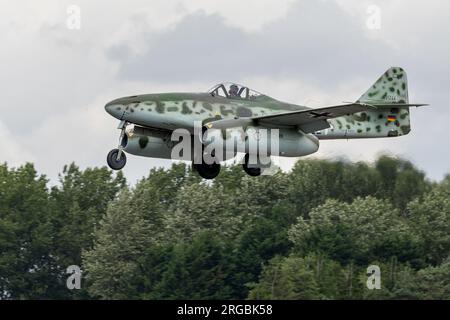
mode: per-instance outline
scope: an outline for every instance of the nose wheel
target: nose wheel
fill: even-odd
[[[122,120],[117,128],[122,130],[121,131],[119,139],[119,144],[118,148],[112,150],[108,153],[107,158],[107,163],[110,168],[114,170],[121,170],[126,164],[127,160],[126,155],[123,150],[123,147],[122,142],[125,135],[126,125],[127,127],[127,122],[123,121]]]
[[[122,151],[118,149],[113,149],[108,153],[107,158],[107,163],[110,168],[114,170],[121,170],[126,164],[127,159],[126,158],[126,154]]]

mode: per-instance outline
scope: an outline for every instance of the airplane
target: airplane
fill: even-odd
[[[107,157],[108,166],[114,170],[120,170],[125,166],[127,159],[125,153],[152,158],[172,159],[176,144],[171,137],[178,128],[186,131],[195,138],[195,123],[200,123],[202,133],[210,129],[220,130],[223,141],[228,138],[225,130],[238,129],[245,132],[256,132],[252,139],[259,139],[258,131],[278,129],[279,139],[277,156],[288,157],[300,157],[315,153],[319,148],[319,140],[332,139],[358,139],[396,137],[406,135],[411,131],[410,108],[424,106],[428,104],[409,103],[406,71],[399,67],[391,67],[355,102],[316,108],[279,101],[242,85],[233,83],[222,83],[215,86],[207,92],[193,93],[167,93],[138,95],[120,98],[106,104],[105,110],[120,121],[118,129],[121,130],[118,147],[110,151]],[[221,166],[220,162],[235,157],[238,150],[233,150],[222,159],[209,163],[203,160],[205,140],[201,136],[199,141],[202,145],[200,161],[194,161],[195,149],[189,159],[193,162],[193,168],[203,179],[214,179],[220,172]],[[260,176],[264,170],[264,166],[248,162],[252,151],[247,136],[243,141],[244,162],[243,169],[249,176]],[[211,151],[210,156],[215,156]]]

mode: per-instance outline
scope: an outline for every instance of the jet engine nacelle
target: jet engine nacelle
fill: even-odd
[[[124,151],[133,155],[166,159],[171,159],[172,149],[176,142],[171,142],[171,132],[151,129],[136,126],[131,130],[126,132],[121,142],[121,145]]]
[[[296,157],[305,156],[316,152],[319,147],[319,139],[311,134],[307,134],[299,130],[293,129],[277,129],[255,126],[248,126],[245,131],[241,128],[229,129],[209,129],[202,139],[209,149],[217,149],[223,148],[223,153],[227,155],[227,159],[235,156],[237,152],[249,154],[271,155],[289,157]]]
[[[319,139],[315,135],[311,134],[306,134],[300,130],[290,129],[280,129],[280,142],[279,155],[287,157],[299,157],[309,155],[314,153],[318,151],[319,147]]]
[[[127,131],[121,142],[121,145],[124,151],[133,155],[176,160],[192,160],[195,149],[201,149],[201,140],[205,144],[204,151],[207,153],[214,150],[214,154],[220,157],[220,161],[223,161],[234,158],[238,152],[252,154],[258,154],[263,156],[270,155],[289,157],[299,157],[308,155],[316,152],[319,147],[319,140],[314,135],[305,133],[299,130],[291,129],[273,129],[254,126],[244,129],[230,129],[224,130],[212,129],[207,131],[202,140],[198,137],[194,135],[185,135],[182,139],[179,137],[172,141],[172,132],[134,126],[131,131]],[[184,147],[183,152],[179,152],[181,144]],[[199,139],[197,145],[195,139]]]

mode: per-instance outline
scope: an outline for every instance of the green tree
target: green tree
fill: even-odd
[[[424,269],[418,271],[417,276],[417,281],[415,284],[415,291],[419,293],[419,299],[441,299],[450,300],[450,257],[440,265],[435,267],[431,266]]]
[[[312,252],[318,252],[325,253],[331,258],[345,264],[353,260],[363,264],[377,258],[381,259],[388,258],[393,255],[403,259],[411,256],[404,257],[405,252],[414,256],[420,256],[420,240],[414,233],[399,213],[389,202],[371,197],[364,198],[357,198],[353,203],[349,204],[333,200],[328,200],[322,205],[312,210],[309,215],[309,220],[299,216],[297,223],[291,227],[288,234],[290,239],[294,244],[296,251],[305,254]]]
[[[55,228],[55,250],[61,265],[65,268],[70,265],[81,265],[81,251],[92,246],[93,240],[92,235],[96,226],[106,213],[107,206],[115,197],[120,190],[126,187],[124,178],[120,171],[115,178],[110,171],[106,167],[98,168],[88,168],[83,171],[73,163],[63,168],[63,172],[60,176],[60,185],[52,188],[50,196],[51,196],[53,212],[53,224]]]
[[[59,177],[59,184],[51,189],[49,205],[52,212],[51,222],[53,227],[52,235],[53,239],[52,254],[58,262],[56,268],[62,281],[60,287],[64,290],[59,293],[58,298],[87,298],[88,294],[83,286],[81,290],[74,290],[70,291],[66,289],[65,279],[67,279],[66,268],[71,265],[82,265],[82,250],[91,248],[94,240],[93,234],[101,219],[105,216],[108,204],[115,198],[118,192],[126,187],[126,182],[121,172],[114,175],[106,167],[81,169],[73,163],[64,167]]]
[[[250,219],[266,217],[273,215],[272,208],[287,200],[289,181],[286,174],[280,171],[273,175],[261,176],[256,179],[253,177],[247,176],[243,177],[240,184],[237,186],[238,192],[234,198],[235,204],[231,209],[236,211],[238,215],[242,216],[245,215]]]
[[[374,169],[363,163],[352,164],[341,161],[315,160],[302,160],[297,162],[289,176],[288,183],[288,201],[294,205],[299,215],[306,217],[311,209],[320,205],[330,198],[348,202],[359,196],[364,197],[375,193],[379,184],[379,179],[378,175]]]
[[[57,275],[54,271],[56,263],[55,259],[51,254],[53,228],[50,219],[50,208],[48,204],[48,194],[46,186],[47,181],[45,176],[38,176],[33,165],[28,163],[16,169],[9,169],[6,164],[0,166],[0,298],[25,299],[38,299],[44,297],[54,297],[59,288],[57,279]]]
[[[251,290],[249,296],[250,299],[298,300],[299,299],[320,299],[323,297],[320,293],[319,287],[313,269],[306,259],[293,256],[285,258],[278,256],[271,260],[269,264],[263,268],[262,274],[260,280]]]
[[[408,206],[408,210],[412,227],[420,236],[423,239],[425,248],[424,253],[428,262],[435,264],[439,264],[450,255],[450,179],[448,176],[442,183],[434,188],[422,198],[417,199],[411,202]]]
[[[163,241],[191,241],[194,236],[198,233],[205,230],[209,230],[224,237],[233,237],[237,235],[242,227],[243,216],[234,215],[230,209],[233,205],[232,199],[225,194],[221,186],[215,187],[202,183],[185,186],[175,195],[173,204],[164,212]]]
[[[248,286],[253,283],[257,282],[263,266],[270,260],[277,255],[284,255],[289,253],[292,244],[288,241],[286,228],[282,228],[273,221],[266,218],[262,218],[254,221],[249,227],[242,231],[236,240],[235,249],[233,253],[236,267],[236,270],[233,276],[233,280],[237,297],[242,299],[248,296]]]
[[[423,172],[416,169],[410,161],[387,156],[380,156],[375,163],[375,167],[379,174],[381,183],[377,191],[376,195],[383,198],[391,200],[394,205],[401,210],[405,209],[408,202],[428,191],[431,184],[425,179],[425,175]]]
[[[364,296],[365,299],[391,299],[400,300],[413,299],[418,300],[431,299],[446,300],[450,299],[450,259],[448,259],[440,265],[435,267],[431,266],[419,270],[415,270],[404,264],[383,263],[375,263],[380,265],[382,271],[381,276],[382,282],[382,286],[381,290],[371,290],[365,289]],[[361,275],[362,283],[367,279],[365,275]]]
[[[188,167],[182,163],[173,165],[170,169],[166,170],[161,168],[153,168],[147,177],[140,180],[132,191],[130,203],[130,210],[138,211],[142,213],[145,218],[154,226],[155,236],[161,233],[164,237],[164,216],[176,200],[179,193],[186,186],[198,184],[202,180]]]
[[[105,299],[128,299],[139,298],[143,284],[139,266],[139,259],[146,248],[152,244],[152,236],[150,224],[144,219],[142,212],[130,210],[132,197],[129,191],[124,189],[118,198],[110,204],[106,215],[95,232],[95,246],[83,252],[83,265],[88,283],[88,290],[92,297],[97,297]]]
[[[172,253],[172,257],[167,266],[157,290],[161,293],[161,298],[174,299],[229,299],[234,298],[233,290],[230,279],[234,269],[232,259],[230,259],[230,249],[223,240],[210,231],[205,231],[196,235],[193,239],[191,243],[180,243],[175,246]]]

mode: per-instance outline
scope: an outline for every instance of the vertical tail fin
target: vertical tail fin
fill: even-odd
[[[399,67],[392,67],[385,72],[358,100],[358,102],[373,104],[393,104],[397,103],[402,104],[406,104],[409,102],[408,95],[408,87],[406,71]]]

